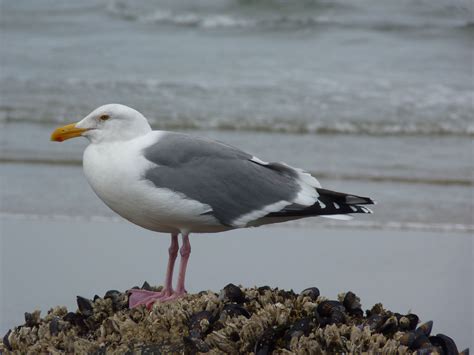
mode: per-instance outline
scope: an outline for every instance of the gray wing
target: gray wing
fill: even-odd
[[[263,163],[252,156],[238,149],[219,142],[178,133],[166,132],[156,143],[144,149],[144,156],[156,165],[145,172],[144,177],[160,188],[166,188],[179,193],[189,198],[211,206],[212,210],[210,214],[214,215],[224,226],[240,226],[241,217],[253,213],[255,219],[286,206],[292,203],[301,189],[295,170],[285,165],[277,163]]]

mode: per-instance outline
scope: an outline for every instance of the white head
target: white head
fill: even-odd
[[[126,141],[146,134],[152,130],[145,117],[139,112],[127,106],[119,104],[108,104],[97,108],[79,122],[56,129],[51,136],[51,140],[60,141],[79,136],[84,136],[93,143],[120,141]]]

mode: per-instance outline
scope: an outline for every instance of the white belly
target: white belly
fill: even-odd
[[[126,219],[142,227],[155,231],[168,233],[187,232],[216,232],[230,229],[220,224],[212,215],[201,215],[210,210],[209,206],[193,200],[188,199],[181,195],[168,189],[157,188],[149,181],[143,178],[144,172],[154,164],[144,158],[141,153],[143,146],[147,145],[149,140],[142,137],[128,142],[91,144],[85,150],[83,160],[84,172],[89,183],[97,195],[114,211]]]

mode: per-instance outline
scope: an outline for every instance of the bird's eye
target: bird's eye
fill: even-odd
[[[104,121],[109,119],[111,117],[109,115],[105,114],[103,115],[102,116],[101,114],[100,119]]]

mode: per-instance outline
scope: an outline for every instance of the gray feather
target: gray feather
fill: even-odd
[[[293,170],[278,163],[273,163],[266,165],[261,165],[251,161],[252,156],[238,149],[219,142],[177,133],[167,132],[158,142],[148,147],[144,151],[145,158],[157,165],[145,172],[144,178],[152,182],[156,187],[169,189],[184,195],[189,198],[211,206],[213,215],[224,225],[231,226],[233,221],[244,215],[253,211],[261,210],[266,206],[283,200],[292,201],[300,189]]]

